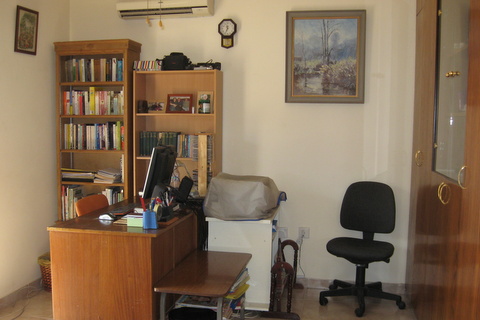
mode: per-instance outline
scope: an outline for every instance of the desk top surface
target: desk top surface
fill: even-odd
[[[154,287],[155,292],[196,295],[200,296],[221,297],[227,295],[237,278],[247,265],[252,255],[248,253],[218,252],[212,251],[201,251],[197,250],[188,256],[174,269],[160,280]]]
[[[72,219],[64,221],[59,221],[54,225],[47,228],[48,231],[63,232],[101,233],[116,233],[136,235],[142,235],[152,237],[154,237],[176,224],[176,222],[167,226],[161,226],[157,229],[150,230],[146,230],[141,227],[132,227],[125,225],[113,223],[114,221],[97,219],[100,215],[106,212],[109,212],[115,209],[133,202],[126,200],[101,209],[100,209],[88,214]],[[176,214],[180,218],[186,216],[191,212],[188,210],[181,210]]]

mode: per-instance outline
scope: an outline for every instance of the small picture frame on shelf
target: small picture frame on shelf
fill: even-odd
[[[204,114],[208,114],[213,113],[213,92],[211,91],[199,91],[197,94],[198,106],[197,104],[198,112],[199,113]]]
[[[192,113],[193,108],[192,107],[192,94],[168,94],[168,105],[166,111],[168,113]]]
[[[148,101],[148,113],[165,113],[166,111],[165,104],[164,102],[154,101]]]

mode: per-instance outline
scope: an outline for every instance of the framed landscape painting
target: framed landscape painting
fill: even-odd
[[[365,49],[365,38],[366,10],[360,10],[346,11],[293,11],[287,12],[286,56],[286,84],[285,101],[295,103],[364,103]]]
[[[14,51],[29,54],[36,55],[37,48],[38,26],[39,13],[38,12],[21,6],[17,6],[16,24],[15,33],[15,38]]]

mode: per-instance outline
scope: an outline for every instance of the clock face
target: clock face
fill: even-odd
[[[219,33],[224,36],[229,36],[233,35],[236,31],[236,24],[230,19],[224,19],[219,25]]]

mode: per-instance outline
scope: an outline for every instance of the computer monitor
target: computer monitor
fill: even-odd
[[[143,199],[147,199],[157,197],[166,191],[170,183],[171,177],[173,173],[176,159],[176,154],[172,147],[168,146],[158,146],[153,148],[143,189],[140,195]]]

